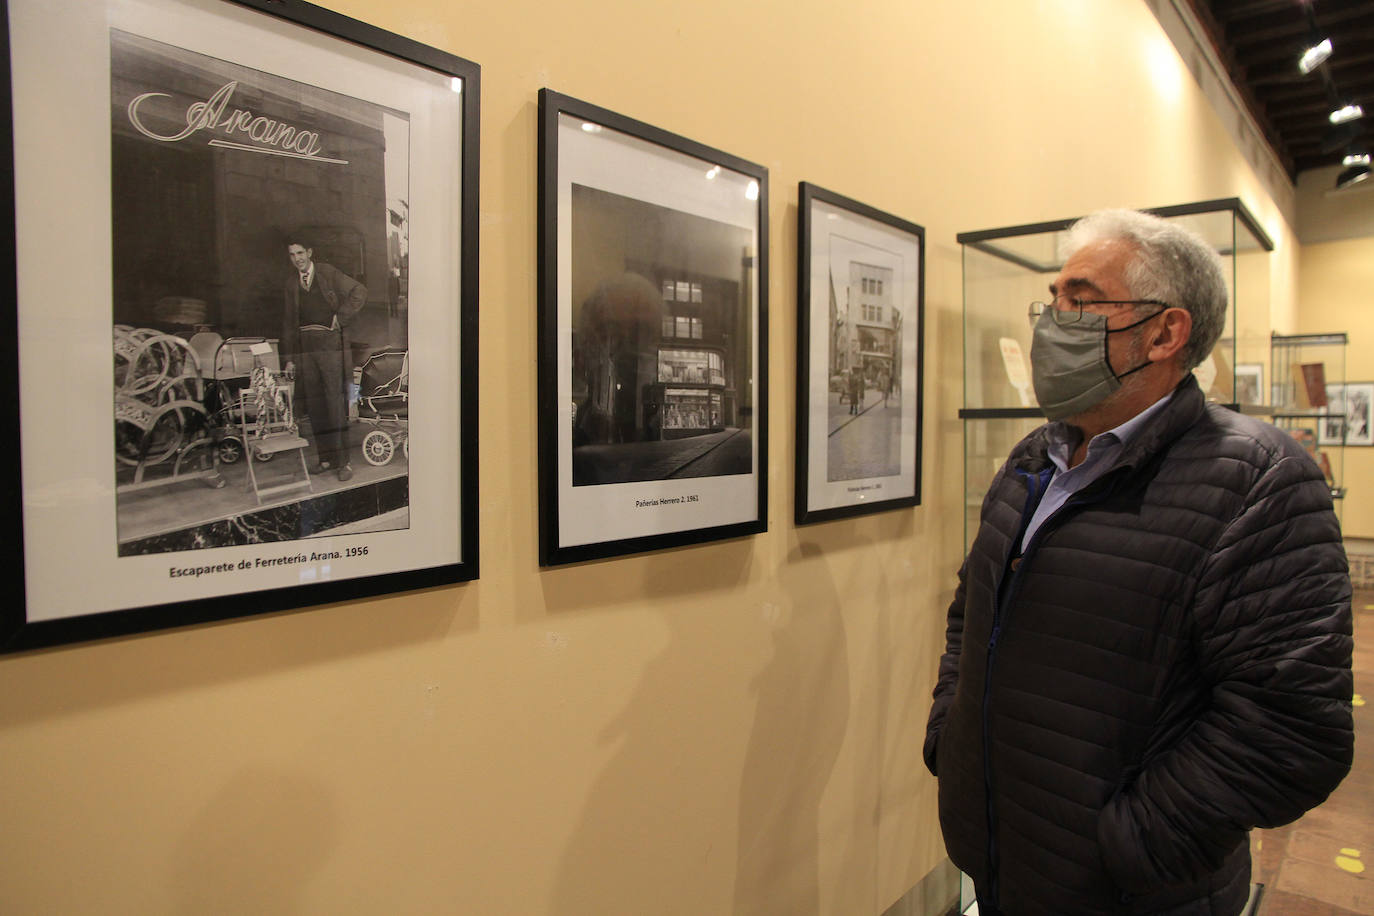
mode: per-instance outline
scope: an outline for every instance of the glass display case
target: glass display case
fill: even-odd
[[[1270,389],[1272,421],[1299,441],[1321,468],[1330,486],[1338,515],[1345,492],[1343,473],[1344,447],[1348,430],[1344,402],[1347,335],[1343,333],[1296,335],[1272,334],[1270,361],[1272,371]]]
[[[958,234],[963,260],[963,306],[964,406],[961,410],[964,444],[965,542],[972,540],[980,506],[991,479],[1017,441],[1043,421],[1031,387],[1029,365],[1031,326],[1026,312],[1030,301],[1048,298],[1047,288],[1062,267],[1066,231],[1075,218]],[[1153,213],[1186,226],[1214,245],[1224,261],[1230,299],[1225,330],[1209,358],[1194,371],[1209,399],[1251,412],[1266,412],[1263,383],[1255,381],[1255,373],[1266,377],[1271,354],[1269,317],[1271,240],[1238,198],[1230,198],[1150,209]]]

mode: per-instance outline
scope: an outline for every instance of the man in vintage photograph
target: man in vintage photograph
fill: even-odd
[[[1019,442],[992,482],[948,615],[946,644],[927,728],[924,760],[939,780],[939,817],[950,858],[974,880],[982,916],[1199,913],[1234,916],[1247,905],[1250,874],[1248,831],[1288,824],[1325,799],[1347,774],[1353,756],[1351,588],[1339,525],[1321,472],[1289,434],[1207,401],[1190,371],[1208,356],[1225,327],[1228,295],[1220,258],[1202,239],[1178,225],[1135,211],[1103,211],[1079,221],[1068,233],[1067,259],[1043,302],[1031,303],[1033,388],[1048,421]]]
[[[296,378],[297,413],[309,417],[317,455],[316,464],[309,470],[316,475],[335,469],[340,482],[349,480],[353,475],[349,459],[348,415],[347,394],[352,372],[347,328],[366,302],[366,287],[327,263],[313,262],[313,249],[297,239],[287,244],[287,252],[294,271],[285,283],[285,307],[279,353],[285,371]]]

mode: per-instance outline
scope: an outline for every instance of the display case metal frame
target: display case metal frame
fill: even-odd
[[[1350,340],[1345,332],[1288,334],[1271,334],[1271,367],[1270,400],[1265,416],[1304,445],[1327,477],[1338,515],[1346,492],[1343,470],[1346,441],[1344,405],[1331,404],[1333,389],[1343,392],[1346,386],[1346,349]],[[1315,364],[1322,365],[1321,377],[1313,383],[1322,385],[1319,402],[1304,404],[1298,385],[1307,383],[1298,381],[1294,371]],[[1333,426],[1340,430],[1333,436],[1328,429]]]

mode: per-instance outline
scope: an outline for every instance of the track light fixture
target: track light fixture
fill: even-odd
[[[1358,165],[1347,169],[1338,175],[1335,187],[1337,191],[1345,189],[1369,179],[1371,171],[1370,165]]]
[[[1300,72],[1305,75],[1310,73],[1328,59],[1332,52],[1332,44],[1329,38],[1325,38],[1306,49],[1300,58],[1298,65]]]
[[[1343,124],[1363,117],[1364,113],[1363,109],[1360,105],[1352,103],[1331,111],[1328,117],[1331,123],[1335,125]]]
[[[1361,140],[1364,132],[1362,124],[1356,123],[1365,116],[1361,105],[1348,99],[1335,84],[1331,70],[1323,67],[1319,74],[1332,107],[1328,115],[1331,127],[1320,141],[1322,154],[1344,153],[1342,164],[1345,170],[1340,173],[1336,182],[1336,190],[1342,190],[1369,179],[1371,158],[1367,144]],[[1298,61],[1298,68],[1301,74],[1308,75],[1322,67],[1332,56],[1334,44],[1317,21],[1313,0],[1299,0],[1298,5],[1306,22],[1309,40]]]

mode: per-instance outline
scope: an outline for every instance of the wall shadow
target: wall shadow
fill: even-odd
[[[173,854],[170,888],[175,913],[190,916],[231,911],[266,916],[307,912],[304,892],[311,877],[327,860],[337,841],[338,821],[334,800],[315,777],[305,773],[257,768],[240,771],[190,820],[180,844]]]
[[[399,593],[355,602],[319,606],[54,648],[0,659],[0,727],[103,709],[195,688],[254,679],[285,671],[322,665],[436,641],[452,632],[472,632],[478,628],[479,582]]]
[[[539,581],[544,600],[542,609],[521,616],[522,622],[547,615],[621,606],[646,607],[660,600],[672,600],[691,595],[713,600],[722,593],[740,590],[747,584],[757,548],[758,538],[747,537],[696,545],[629,557],[620,557],[540,570]],[[615,563],[614,575],[607,566]]]
[[[621,711],[592,736],[598,747],[615,749],[587,792],[580,815],[557,868],[546,913],[550,916],[581,914],[695,912],[722,911],[725,901],[703,903],[704,885],[718,886],[718,875],[729,868],[714,851],[725,844],[720,825],[730,823],[732,772],[738,751],[730,745],[728,710],[743,698],[723,693],[739,680],[720,673],[721,640],[744,639],[758,626],[744,606],[722,620],[719,595],[709,601],[654,604],[658,597],[732,588],[744,578],[751,551],[738,542],[654,554],[634,560],[643,575],[620,575],[596,587],[605,569],[595,563],[546,574],[544,586],[552,614],[634,599],[641,607],[636,613],[659,615],[668,631],[665,647],[644,665],[642,674]],[[570,578],[576,588],[555,587]]]
[[[752,683],[756,700],[754,722],[745,756],[739,795],[737,861],[734,906],[735,913],[786,913],[797,916],[820,913],[820,805],[849,725],[850,681],[847,639],[840,611],[840,595],[822,551],[813,544],[803,544],[790,554],[778,575],[789,602],[773,631],[773,657]]]

